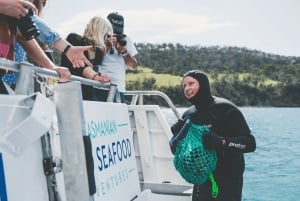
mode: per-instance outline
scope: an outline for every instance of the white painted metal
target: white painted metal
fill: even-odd
[[[48,131],[51,125],[53,117],[55,114],[55,108],[53,103],[49,100],[44,97],[39,93],[37,93],[27,97],[25,97],[17,103],[11,107],[11,113],[6,116],[6,123],[3,127],[3,132],[0,138],[0,145],[8,151],[16,155],[20,155],[28,145],[29,147],[32,143],[40,139],[41,136]]]
[[[77,200],[86,201],[90,200],[88,193],[88,188],[82,139],[82,135],[86,135],[86,119],[88,115],[84,117],[88,113],[96,116],[92,117],[101,120],[108,118],[117,119],[126,117],[131,127],[132,133],[124,130],[127,134],[133,135],[132,138],[135,160],[131,160],[130,166],[126,163],[119,166],[113,166],[108,169],[110,175],[116,175],[120,176],[120,171],[129,168],[129,173],[134,176],[130,179],[125,179],[121,189],[109,191],[115,194],[121,191],[128,194],[117,195],[113,201],[133,200],[140,201],[182,201],[191,200],[190,194],[186,192],[192,186],[184,181],[175,170],[172,163],[173,157],[170,151],[168,142],[172,135],[166,120],[158,105],[128,105],[118,103],[115,107],[109,107],[103,103],[93,102],[98,106],[96,111],[94,107],[83,110],[80,90],[80,83],[69,82],[71,83],[59,84],[54,91],[54,102],[56,106],[58,128],[53,129],[52,135],[58,133],[57,137],[62,146],[57,149],[62,152],[63,170],[63,177],[57,186],[61,193],[63,191],[62,201],[73,201]],[[42,163],[43,156],[40,141],[31,141],[31,146],[26,146],[23,152],[18,156],[13,155],[0,148],[0,153],[3,157],[6,186],[8,201],[48,201],[47,184],[43,170]],[[0,131],[4,126],[11,111],[6,107],[0,107]],[[13,103],[19,100],[16,96],[12,96],[0,95],[0,105],[4,103]],[[32,89],[30,80],[24,79],[27,87],[19,87],[19,93],[24,94],[28,94]],[[100,188],[108,184],[101,181],[106,177],[97,175],[97,183],[98,193]],[[8,62],[8,69],[13,69],[18,72],[19,68]],[[56,77],[48,71],[44,71],[39,68],[35,72],[50,74]],[[98,168],[97,158],[100,155],[94,155],[95,168]],[[99,140],[97,147],[106,142],[103,137]],[[0,59],[0,68],[6,63]],[[30,69],[25,69],[21,72],[31,73]],[[60,143],[52,143],[53,147],[60,146]],[[83,83],[87,83],[91,82],[83,79]],[[142,104],[142,95],[138,103]],[[122,137],[122,132],[115,136]],[[172,109],[178,118],[175,108]],[[132,163],[138,167],[133,169]],[[109,200],[108,194],[105,199]],[[0,140],[1,134],[5,132],[0,132]],[[134,187],[134,191],[130,191]],[[93,81],[91,85],[95,84]],[[148,94],[143,92],[144,95]]]
[[[63,168],[65,188],[66,200],[69,201],[75,201],[79,200],[88,201],[89,199],[89,194],[88,183],[85,159],[85,154],[83,140],[83,136],[86,135],[84,115],[83,112],[83,104],[82,99],[81,86],[79,82],[71,82],[58,85],[55,87],[54,100],[56,106],[57,112],[58,128],[60,135]]]
[[[2,154],[3,160],[6,187],[6,191],[8,201],[48,201],[47,185],[43,170],[41,145],[39,140],[34,140],[23,149],[21,154],[15,155],[0,147],[0,153]],[[30,108],[18,108],[19,102],[27,98],[27,96],[20,95],[12,96],[4,95],[0,95],[0,137],[5,133],[4,130],[7,124],[9,124],[12,122],[8,122],[10,114],[15,110],[21,110],[18,112],[22,113],[21,109],[22,110],[28,110]],[[30,135],[30,129],[23,133]],[[25,111],[24,115],[31,112]],[[34,125],[31,125],[33,129],[34,129]],[[3,186],[1,186],[1,190],[3,190]],[[14,121],[11,118],[10,121]]]
[[[132,128],[134,132],[134,142],[137,162],[139,175],[139,178],[145,187],[153,187],[153,191],[161,193],[167,189],[162,189],[162,187],[169,188],[169,192],[175,189],[180,193],[175,187],[179,185],[183,187],[181,194],[192,186],[183,180],[173,166],[173,156],[169,147],[169,140],[172,135],[167,121],[159,106],[155,105],[128,105]],[[153,184],[159,185],[159,188],[155,187]]]

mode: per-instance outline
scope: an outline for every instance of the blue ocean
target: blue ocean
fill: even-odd
[[[244,175],[243,201],[293,201],[300,200],[300,115],[300,108],[278,108],[268,107],[264,108],[258,107],[242,107],[241,109],[256,139],[257,147],[256,152],[245,154],[246,168]],[[186,108],[182,108],[178,110],[181,114]],[[169,113],[168,111],[167,118],[170,122]]]

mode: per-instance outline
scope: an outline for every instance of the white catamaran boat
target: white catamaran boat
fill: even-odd
[[[0,59],[0,68],[19,72],[18,82],[14,91],[9,89],[10,95],[0,95],[0,201],[124,201],[169,201],[184,201],[191,200],[192,185],[183,180],[173,166],[173,156],[170,150],[168,142],[172,135],[167,121],[159,105],[143,105],[143,96],[158,95],[165,99],[178,119],[179,115],[171,100],[163,93],[156,91],[130,91],[125,94],[131,97],[131,104],[120,104],[116,86],[112,85],[102,85],[97,82],[72,75],[71,82],[60,84],[52,84],[48,81],[57,77],[57,73],[26,63],[18,63]],[[90,196],[83,136],[89,136],[91,140],[96,193]],[[81,84],[109,90],[108,102],[82,101]],[[34,86],[38,83],[40,91],[35,92]]]

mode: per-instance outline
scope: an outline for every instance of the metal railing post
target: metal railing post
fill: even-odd
[[[34,67],[32,64],[26,63],[20,63],[19,75],[16,86],[15,92],[16,94],[27,95],[34,93],[34,81],[33,77],[34,73]]]
[[[63,167],[65,186],[66,201],[89,201],[89,188],[85,156],[85,152],[83,140],[83,136],[86,135],[83,107],[82,94],[80,82],[75,81],[67,83],[59,84],[54,88],[54,101],[56,105],[59,132],[60,134]]]
[[[117,85],[113,84],[110,84],[110,88],[109,89],[107,98],[106,102],[112,102],[116,101],[118,103],[122,102],[121,101],[119,92],[117,88]]]

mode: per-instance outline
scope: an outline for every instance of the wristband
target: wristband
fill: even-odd
[[[92,80],[94,80],[97,75],[101,76],[101,73],[97,73],[92,76]]]
[[[69,49],[70,49],[71,45],[67,45],[63,51],[63,54],[66,54]]]
[[[128,54],[129,53],[125,50],[124,52],[121,52],[122,57],[126,57]]]

